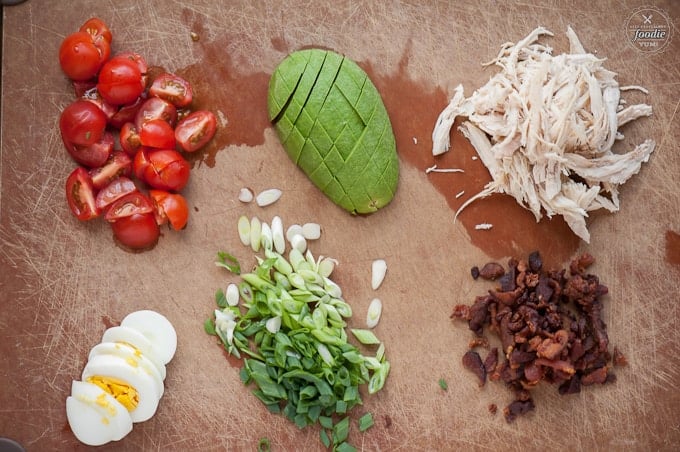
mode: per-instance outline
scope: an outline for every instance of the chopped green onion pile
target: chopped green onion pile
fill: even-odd
[[[264,247],[264,259],[256,255],[257,265],[252,272],[241,274],[239,291],[242,301],[241,306],[230,306],[223,290],[219,288],[215,297],[218,309],[204,324],[207,333],[217,335],[230,354],[244,358],[240,374],[242,382],[256,386],[253,392],[273,413],[281,413],[301,428],[317,423],[321,426],[320,437],[325,446],[340,451],[356,450],[347,442],[350,423],[348,414],[353,407],[362,404],[359,387],[367,383],[369,394],[375,393],[383,387],[390,368],[389,362],[385,359],[384,346],[370,330],[352,329],[357,340],[368,347],[378,346],[374,356],[365,356],[358,347],[348,342],[347,319],[353,314],[350,305],[343,299],[340,287],[330,279],[323,263],[325,259],[315,260],[310,251],[303,255],[298,249],[292,248],[287,258],[268,247]],[[239,265],[231,255],[218,252],[218,265],[238,274]],[[362,432],[374,424],[370,413],[359,420],[359,428]]]

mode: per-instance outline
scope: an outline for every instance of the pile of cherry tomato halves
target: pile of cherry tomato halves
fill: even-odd
[[[175,74],[158,71],[154,77],[142,55],[129,52],[111,55],[112,33],[106,24],[96,17],[85,22],[79,31],[66,36],[60,47],[59,60],[63,72],[72,80],[77,99],[62,111],[59,123],[62,139],[69,154],[80,165],[67,177],[66,194],[69,207],[79,220],[84,221],[103,216],[110,223],[116,241],[129,249],[146,249],[155,245],[160,234],[160,226],[169,223],[174,230],[182,230],[187,223],[189,212],[187,201],[179,192],[187,185],[191,167],[182,154],[197,151],[211,140],[216,130],[216,118],[212,112],[203,110],[190,111],[193,93],[190,83]]]

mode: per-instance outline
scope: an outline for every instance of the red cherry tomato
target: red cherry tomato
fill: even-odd
[[[136,115],[144,101],[144,92],[140,97],[139,97],[132,103],[121,106],[109,119],[109,124],[113,127],[117,129],[121,129],[125,123],[134,122]]]
[[[159,225],[165,224],[168,220],[172,228],[177,231],[183,229],[187,224],[189,213],[189,209],[186,200],[182,195],[161,190],[150,190],[149,195],[156,209],[156,219]]]
[[[100,70],[98,79],[97,88],[104,99],[112,105],[120,105],[132,103],[141,95],[144,89],[144,85],[142,81],[141,73],[137,64],[124,56],[116,56],[105,63]]]
[[[106,40],[102,39],[95,42],[92,37],[88,32],[80,31],[68,35],[62,42],[59,51],[59,59],[62,70],[70,79],[78,81],[83,81],[91,79],[95,77],[105,61],[110,57],[110,45]]]
[[[155,119],[161,119],[169,123],[173,127],[175,126],[177,119],[177,109],[172,103],[157,97],[151,97],[142,104],[137,113],[135,119],[135,123],[138,129],[140,129],[143,123]]]
[[[192,102],[193,92],[191,86],[188,81],[174,74],[164,73],[154,79],[149,90],[150,95],[164,99],[170,102],[177,107],[183,107],[188,105]]]
[[[133,173],[137,179],[138,179],[142,182],[146,183],[145,176],[147,169],[150,165],[149,158],[149,150],[141,146],[137,151],[133,160]]]
[[[101,211],[96,205],[92,181],[87,171],[83,167],[78,167],[68,176],[65,187],[67,202],[73,214],[81,221],[86,221],[98,217]]]
[[[122,176],[113,180],[106,186],[97,193],[95,200],[95,205],[100,211],[104,211],[117,200],[124,196],[137,191],[137,188],[133,181],[127,177]]]
[[[122,218],[110,223],[113,231],[114,237],[120,244],[131,249],[138,250],[148,249],[154,246],[157,242],[160,235],[160,230],[157,224],[153,213],[146,213],[142,214],[136,213],[129,216]]]
[[[98,190],[102,189],[115,179],[121,176],[128,176],[131,174],[132,166],[132,160],[124,151],[113,151],[108,160],[103,166],[90,170],[89,174],[91,176],[94,188]]]
[[[64,141],[77,145],[87,146],[98,142],[101,138],[105,130],[107,119],[103,111],[93,103],[86,100],[79,99],[74,102],[65,108],[61,114],[59,124],[62,137]]]
[[[143,123],[139,132],[140,141],[142,145],[158,149],[175,149],[175,134],[173,128],[165,121],[161,119],[154,119]]]
[[[79,31],[86,32],[92,36],[93,40],[97,41],[96,40],[101,37],[105,40],[111,45],[112,39],[112,34],[108,26],[99,18],[94,17],[89,19],[80,27]]]
[[[105,214],[105,219],[108,221],[113,222],[125,217],[135,214],[141,214],[153,212],[153,205],[148,197],[139,191],[133,191],[111,203]]]
[[[180,191],[185,187],[188,181],[190,173],[190,165],[179,152],[172,150],[153,150],[148,153],[148,164],[143,173],[143,179],[147,184],[156,189],[172,191]]]
[[[107,122],[110,122],[112,117],[115,115],[118,109],[104,100],[95,87],[84,92],[82,96],[81,96],[83,100],[87,100],[95,105],[100,108],[107,118]]]
[[[119,138],[120,143],[123,150],[130,156],[135,156],[141,145],[140,137],[134,124],[130,122],[126,122],[122,127],[120,131]]]
[[[178,123],[175,129],[175,139],[182,149],[187,152],[193,152],[205,146],[213,137],[216,131],[216,119],[214,114],[210,111],[200,110],[191,113]]]
[[[84,146],[71,143],[67,141],[64,141],[65,147],[73,159],[80,164],[92,168],[100,167],[106,163],[112,152],[114,145],[114,139],[111,132],[106,131],[99,141],[90,145]]]
[[[116,58],[121,57],[126,58],[132,62],[136,64],[140,71],[143,85],[146,89],[147,79],[147,75],[149,70],[148,65],[146,61],[140,54],[132,52],[124,52],[116,54]]]

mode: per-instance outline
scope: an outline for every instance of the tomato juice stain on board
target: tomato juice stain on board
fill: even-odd
[[[470,197],[478,193],[492,178],[480,159],[473,160],[477,155],[472,145],[458,130],[459,122],[452,127],[450,151],[437,157],[432,155],[432,131],[439,114],[448,102],[447,93],[440,87],[428,88],[411,79],[407,73],[411,45],[409,41],[395,73],[386,75],[377,74],[368,62],[359,63],[377,87],[382,97],[392,123],[397,145],[397,151],[402,160],[422,171],[436,164],[438,168],[462,168],[464,173],[429,173],[426,177],[446,199],[448,205],[454,212]],[[473,244],[493,258],[508,256],[524,258],[532,251],[539,250],[547,267],[560,267],[572,257],[579,245],[579,240],[560,216],[552,219],[543,218],[538,224],[530,212],[518,205],[512,196],[498,194],[474,202],[459,215],[457,221],[461,222],[467,230]],[[476,230],[475,225],[488,222],[494,226],[489,230]]]
[[[177,74],[189,81],[192,85],[194,97],[191,106],[192,110],[209,110],[217,116],[217,130],[215,136],[205,148],[186,156],[191,162],[198,160],[212,168],[215,164],[215,157],[218,151],[229,145],[239,145],[256,146],[264,143],[264,130],[270,126],[267,114],[267,93],[270,75],[263,72],[248,74],[242,74],[227,51],[227,37],[222,40],[210,42],[202,38],[194,44],[200,46],[204,55],[201,62],[177,71]]]
[[[676,232],[671,230],[667,230],[665,235],[666,253],[666,260],[669,264],[680,265],[680,235]]]

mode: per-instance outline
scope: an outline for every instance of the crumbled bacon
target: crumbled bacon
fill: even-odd
[[[463,366],[476,374],[482,387],[486,380],[502,380],[514,391],[516,400],[504,409],[505,418],[509,423],[518,416],[534,409],[534,404],[529,391],[541,381],[557,385],[560,394],[571,394],[580,392],[582,386],[611,383],[617,379],[611,370],[613,366],[626,365],[626,359],[616,347],[611,355],[608,350],[609,342],[605,324],[602,319],[602,297],[608,293],[607,287],[601,284],[597,276],[587,273],[587,269],[595,260],[590,254],[584,254],[575,258],[569,267],[569,271],[544,271],[540,255],[536,252],[530,255],[528,261],[510,259],[505,273],[497,276],[500,287],[490,290],[487,295],[477,297],[471,306],[457,305],[450,317],[467,321],[476,338],[470,341],[470,349],[482,345],[488,349],[488,341],[484,334],[485,328],[496,335],[501,343],[500,356],[498,347],[492,347],[483,361],[477,352],[470,350],[463,357]],[[497,268],[498,263],[487,268]]]
[[[486,371],[481,359],[478,353],[473,351],[467,351],[463,356],[462,362],[465,368],[466,368],[477,375],[479,382],[480,387],[486,383]]]

